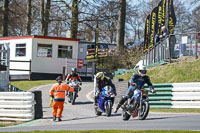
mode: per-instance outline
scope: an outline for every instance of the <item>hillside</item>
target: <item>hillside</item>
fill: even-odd
[[[161,65],[150,68],[148,68],[148,70],[147,75],[150,76],[152,83],[171,83],[190,82],[200,82],[200,59],[196,60],[195,60],[192,58],[182,58],[177,62],[169,64]],[[133,73],[128,73],[114,77],[117,78],[121,78],[125,80],[129,80],[132,74]]]

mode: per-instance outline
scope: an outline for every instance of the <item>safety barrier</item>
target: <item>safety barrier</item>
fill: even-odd
[[[166,83],[164,84],[153,84],[154,87],[156,91],[156,94],[149,93],[149,99],[150,107],[155,108],[200,108],[200,83]],[[128,81],[124,81],[121,79],[114,79],[113,82],[115,85],[116,86],[118,95],[117,96],[115,99],[115,103],[118,103],[122,96],[125,94],[128,87]],[[146,89],[148,89],[148,86],[145,86]]]
[[[158,92],[155,94],[149,94],[149,98],[150,102],[149,102],[151,107],[166,108],[200,108],[200,83],[174,83],[172,84],[154,84],[155,90]],[[147,87],[146,85],[145,87]]]
[[[31,92],[0,92],[0,120],[5,121],[29,121],[34,119],[35,113],[34,104],[35,106],[34,94]]]

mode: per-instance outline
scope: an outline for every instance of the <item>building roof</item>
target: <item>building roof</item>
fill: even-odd
[[[21,39],[34,38],[47,39],[60,40],[75,41],[81,41],[78,39],[69,38],[59,37],[46,36],[42,36],[34,35],[32,36],[23,36],[9,37],[0,37],[0,40],[6,40]]]

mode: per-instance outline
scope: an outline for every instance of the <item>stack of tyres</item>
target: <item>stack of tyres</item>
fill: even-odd
[[[38,119],[43,117],[43,113],[42,102],[42,92],[40,90],[36,90],[31,92],[34,93],[34,97],[35,103],[34,107],[35,109],[35,119]]]

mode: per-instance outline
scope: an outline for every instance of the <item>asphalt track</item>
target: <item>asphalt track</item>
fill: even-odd
[[[64,121],[59,122],[52,122],[52,108],[49,108],[49,91],[52,85],[53,84],[37,87],[39,88],[34,88],[42,91],[43,117],[42,119],[39,119],[19,125],[10,127],[0,128],[0,132],[10,132],[29,131],[42,130],[40,131],[49,130],[55,131],[62,130],[105,130],[109,129],[124,130],[185,130],[200,131],[200,114],[194,114],[160,113],[156,113],[150,112],[146,120],[139,120],[136,118],[132,118],[128,121],[123,121],[121,115],[121,110],[119,110],[117,114],[113,114],[109,117],[105,116],[103,113],[102,116],[96,116],[94,112],[94,108],[92,99],[91,94],[93,90],[93,82],[83,82],[82,89],[77,100],[75,105],[71,105],[70,103],[65,104],[62,120]],[[122,94],[118,94],[119,98]]]

